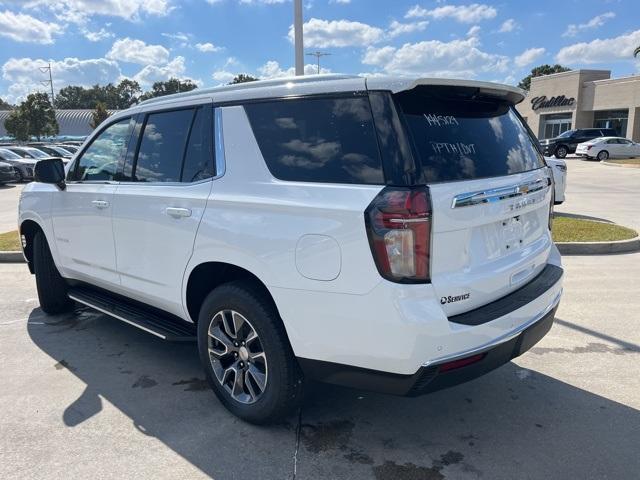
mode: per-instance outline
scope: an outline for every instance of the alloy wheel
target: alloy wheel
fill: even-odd
[[[600,151],[597,156],[598,160],[602,161],[608,159],[608,152],[604,151]]]
[[[231,396],[235,400],[244,404],[250,404],[255,402],[264,394],[268,375],[266,354],[256,331],[247,318],[238,312],[228,309],[217,312],[213,317],[210,323],[208,333],[208,349],[211,366],[218,382]]]

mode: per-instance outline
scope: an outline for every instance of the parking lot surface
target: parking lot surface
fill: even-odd
[[[249,426],[227,412],[206,385],[194,344],[169,344],[109,317],[80,308],[74,313],[49,318],[38,309],[34,281],[23,264],[0,264],[0,466],[0,478],[106,478],[325,479],[329,478],[398,480],[443,479],[636,479],[640,470],[640,294],[640,253],[619,255],[565,257],[565,293],[552,331],[528,353],[486,376],[463,385],[418,398],[400,398],[322,385],[310,385],[303,407],[280,425],[264,427]],[[611,219],[634,227],[634,212],[625,204],[640,205],[636,174],[627,169],[569,161],[568,200],[559,210]]]

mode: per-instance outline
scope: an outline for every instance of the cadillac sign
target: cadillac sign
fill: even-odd
[[[558,96],[554,96],[549,99],[545,96],[541,96],[535,97],[531,100],[532,108],[534,111],[539,109],[557,107],[573,106],[575,102],[574,97],[568,98],[563,95]]]

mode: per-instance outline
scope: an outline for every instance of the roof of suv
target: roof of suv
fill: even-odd
[[[156,107],[161,105],[181,103],[194,103],[212,99],[217,102],[236,102],[255,99],[277,98],[286,96],[344,92],[349,91],[380,90],[388,90],[394,93],[411,89],[419,85],[439,85],[478,88],[485,94],[505,98],[514,103],[518,103],[524,99],[524,92],[516,87],[493,83],[468,80],[433,78],[401,77],[384,77],[380,76],[370,77],[333,74],[329,75],[314,75],[265,80],[208,88],[198,89],[187,92],[149,99],[133,107],[134,110],[145,110],[150,106]]]

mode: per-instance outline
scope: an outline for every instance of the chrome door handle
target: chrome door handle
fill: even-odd
[[[109,206],[109,202],[108,201],[100,200],[93,200],[91,203],[97,208],[102,209],[106,208]]]
[[[190,217],[192,213],[190,209],[185,208],[171,207],[167,207],[164,212],[171,216],[176,218],[183,217]]]

